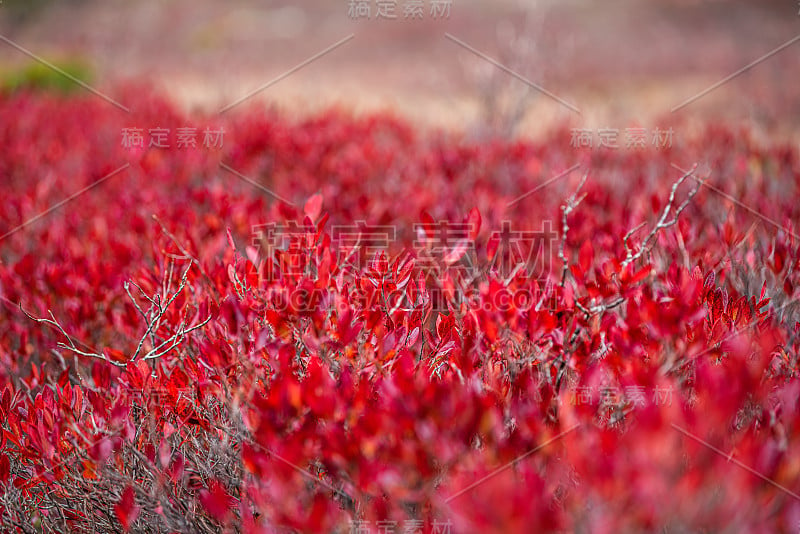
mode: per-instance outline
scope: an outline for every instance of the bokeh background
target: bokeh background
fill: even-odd
[[[452,0],[448,16],[431,16],[432,0],[424,0],[424,18],[405,18],[406,0],[396,0],[395,20],[377,19],[378,3],[371,1],[370,17],[352,17],[352,0],[256,1],[168,0],[5,0],[0,3],[0,34],[31,52],[59,65],[66,64],[111,95],[115,84],[131,79],[149,82],[186,109],[219,110],[351,34],[353,39],[254,96],[255,100],[291,113],[308,114],[333,105],[360,113],[387,109],[423,124],[462,131],[531,136],[547,134],[551,125],[566,123],[575,128],[657,127],[661,122],[722,120],[754,129],[756,134],[798,140],[800,127],[800,39],[688,105],[673,112],[673,108],[800,35],[800,4],[795,0],[724,1],[660,0],[556,1]],[[7,43],[0,42],[0,72],[6,85],[19,82],[19,72],[33,60]],[[447,33],[581,110],[579,114],[537,91],[450,39]]]

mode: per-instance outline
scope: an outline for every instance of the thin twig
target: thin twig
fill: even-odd
[[[650,251],[654,243],[658,233],[662,230],[672,226],[677,223],[678,218],[691,201],[705,181],[705,179],[696,179],[696,184],[689,192],[686,199],[675,209],[672,218],[668,218],[673,210],[677,190],[686,179],[692,176],[697,167],[696,163],[689,172],[687,172],[673,184],[667,203],[663,210],[659,220],[642,242],[638,251],[634,253],[629,242],[630,237],[644,225],[644,222],[627,233],[623,241],[626,251],[626,257],[621,264],[622,269],[627,268],[630,264],[638,260],[646,253]]]
[[[561,207],[562,215],[562,234],[559,249],[559,257],[562,262],[562,269],[560,285],[563,288],[566,282],[566,277],[568,270],[568,263],[565,254],[565,250],[567,235],[569,228],[567,218],[577,207],[583,200],[586,196],[586,192],[578,198],[575,197],[584,185],[588,177],[588,171],[583,176],[576,189]]]

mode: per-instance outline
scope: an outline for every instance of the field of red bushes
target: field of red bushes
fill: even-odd
[[[568,128],[552,132],[547,143],[469,138],[418,129],[392,116],[355,117],[334,111],[299,122],[246,106],[221,116],[184,115],[168,102],[138,86],[119,94],[129,114],[95,97],[22,92],[0,96],[0,523],[4,532],[317,532],[362,533],[615,532],[797,532],[800,527],[800,304],[800,154],[790,145],[757,143],[747,132],[716,126],[679,136],[670,148],[574,148]],[[131,132],[142,133],[142,146],[129,142]]]

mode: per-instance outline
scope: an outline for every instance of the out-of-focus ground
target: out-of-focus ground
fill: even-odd
[[[389,109],[424,125],[471,131],[481,126],[501,132],[535,136],[554,124],[566,122],[578,129],[656,127],[675,118],[691,124],[709,119],[750,126],[756,131],[774,137],[800,139],[800,39],[678,110],[672,109],[800,35],[800,5],[797,1],[581,0],[546,1],[452,0],[448,17],[431,15],[435,0],[424,0],[421,20],[404,17],[409,0],[396,0],[395,19],[375,19],[381,1],[305,0],[301,2],[181,0],[58,0],[23,18],[11,1],[0,3],[0,34],[46,60],[77,56],[89,61],[97,75],[92,85],[112,92],[116,81],[146,78],[184,107],[217,111],[351,34],[353,39],[281,80],[252,98],[300,115],[335,105],[359,112]],[[520,98],[529,86],[457,43],[456,39],[493,59],[581,111],[577,112],[554,99],[530,89],[529,99]],[[9,44],[0,41],[0,66],[23,64],[31,60]],[[370,5],[370,18],[353,18],[350,11],[357,3]],[[514,122],[514,105],[519,113],[519,122]]]

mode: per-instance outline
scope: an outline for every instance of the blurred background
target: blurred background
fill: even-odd
[[[333,105],[358,113],[388,110],[425,125],[480,134],[535,137],[544,134],[555,124],[587,129],[641,127],[656,128],[662,123],[718,120],[749,127],[766,136],[800,140],[800,5],[799,1],[585,0],[539,1],[483,0],[369,0],[239,1],[183,0],[1,0],[0,11],[0,75],[6,91],[26,85],[75,86],[28,56],[20,48],[113,95],[114,86],[128,80],[147,81],[186,109],[219,110],[274,80],[252,100],[301,116]],[[306,62],[337,43],[333,50]],[[275,81],[304,62],[304,66]]]

